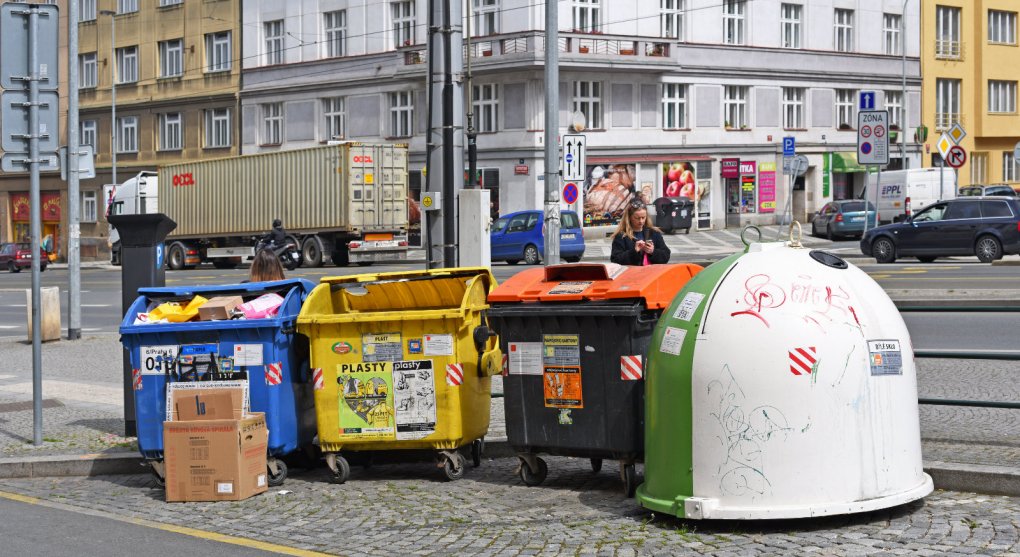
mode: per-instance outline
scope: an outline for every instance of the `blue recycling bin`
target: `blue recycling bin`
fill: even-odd
[[[209,386],[241,386],[247,389],[246,402],[251,412],[264,412],[269,432],[268,455],[269,485],[281,485],[288,474],[286,464],[278,458],[301,448],[311,448],[316,430],[314,400],[310,375],[307,337],[295,333],[295,323],[305,298],[316,285],[302,278],[281,281],[209,286],[193,286],[138,289],[138,296],[125,315],[119,330],[124,348],[128,351],[132,368],[139,451],[151,467],[157,482],[163,483],[163,422],[168,419],[167,408],[168,390],[182,388],[201,388]],[[278,293],[284,300],[275,316],[267,318],[135,324],[136,316],[166,302],[187,302],[197,295],[204,297],[239,296],[246,302],[268,293]]]

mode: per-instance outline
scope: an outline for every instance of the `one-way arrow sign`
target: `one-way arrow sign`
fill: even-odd
[[[586,136],[578,134],[563,135],[563,159],[562,163],[563,173],[562,178],[567,181],[582,181],[585,179],[586,157]]]

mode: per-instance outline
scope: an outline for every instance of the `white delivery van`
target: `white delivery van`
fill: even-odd
[[[957,186],[955,172],[950,168],[933,168],[920,168],[882,172],[877,187],[877,208],[881,223],[897,222],[937,201],[957,198]],[[876,199],[876,190],[869,187],[866,196],[873,203]],[[874,183],[877,175],[869,175],[870,183]]]

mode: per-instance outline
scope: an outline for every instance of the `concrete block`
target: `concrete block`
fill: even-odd
[[[40,292],[40,316],[42,341],[61,340],[61,314],[59,298],[59,287],[41,287]],[[26,306],[28,341],[32,341],[33,336],[32,323],[32,289],[26,289]]]

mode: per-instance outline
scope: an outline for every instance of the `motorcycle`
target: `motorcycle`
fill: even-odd
[[[298,250],[296,245],[291,242],[284,242],[281,246],[271,242],[268,238],[264,237],[258,240],[255,246],[255,253],[257,253],[262,249],[268,248],[274,253],[286,270],[294,270],[301,264],[301,254]]]

